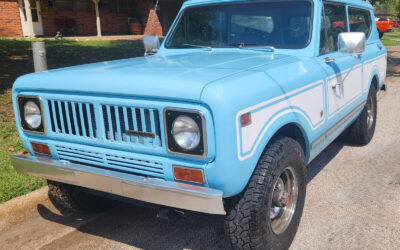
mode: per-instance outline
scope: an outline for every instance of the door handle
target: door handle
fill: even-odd
[[[384,47],[380,44],[378,44],[377,46],[381,51],[383,48]]]
[[[336,89],[336,87],[341,85],[344,83],[342,82],[338,81],[330,86],[334,89]]]

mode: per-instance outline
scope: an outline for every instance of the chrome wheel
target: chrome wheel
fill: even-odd
[[[281,173],[274,185],[273,193],[271,198],[270,217],[271,225],[272,229],[275,234],[281,234],[286,230],[290,223],[293,217],[296,207],[298,196],[298,185],[293,167],[286,167]]]
[[[371,95],[368,99],[367,104],[367,125],[368,131],[373,125],[374,121],[375,107],[374,107],[372,98]]]

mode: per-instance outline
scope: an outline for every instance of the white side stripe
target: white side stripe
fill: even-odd
[[[331,118],[338,112],[346,107],[361,95],[363,90],[368,89],[368,78],[373,72],[376,69],[382,83],[386,73],[386,64],[385,55],[381,55],[356,66],[346,81],[351,81],[353,85],[346,86],[346,97],[342,99],[337,96],[336,90],[332,91],[331,84],[335,84],[336,78],[349,70],[349,68],[341,72],[332,75],[326,78],[326,85],[323,84],[323,80],[317,81],[300,88],[241,110],[236,113],[236,129],[237,143],[238,159],[242,161],[253,156],[266,132],[271,128],[275,121],[286,114],[293,113],[302,116],[312,130],[316,129],[323,125],[325,120],[325,116],[320,114],[326,114],[325,105],[325,98],[327,98],[328,104],[328,117]],[[250,112],[252,119],[252,124],[242,128],[240,124],[240,116]],[[327,93],[323,90],[327,87]],[[364,65],[364,72],[361,72]],[[362,79],[357,79],[362,75]],[[356,82],[361,84],[354,84]]]

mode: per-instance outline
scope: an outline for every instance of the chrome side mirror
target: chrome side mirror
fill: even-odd
[[[143,36],[143,41],[145,52],[145,56],[147,55],[156,53],[157,51],[160,47],[160,42],[158,37],[156,36]]]
[[[346,53],[354,54],[357,53],[361,53],[365,51],[366,38],[364,33],[362,32],[344,32],[339,34],[338,39],[338,46],[339,52]]]

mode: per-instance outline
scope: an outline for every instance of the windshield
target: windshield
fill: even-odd
[[[270,46],[280,49],[298,49],[306,47],[309,43],[311,31],[311,24],[312,6],[310,1],[302,1],[288,2],[255,3],[245,3],[225,5],[217,5],[190,7],[183,12],[166,43],[166,48],[197,48],[201,46],[219,48],[253,46]]]

